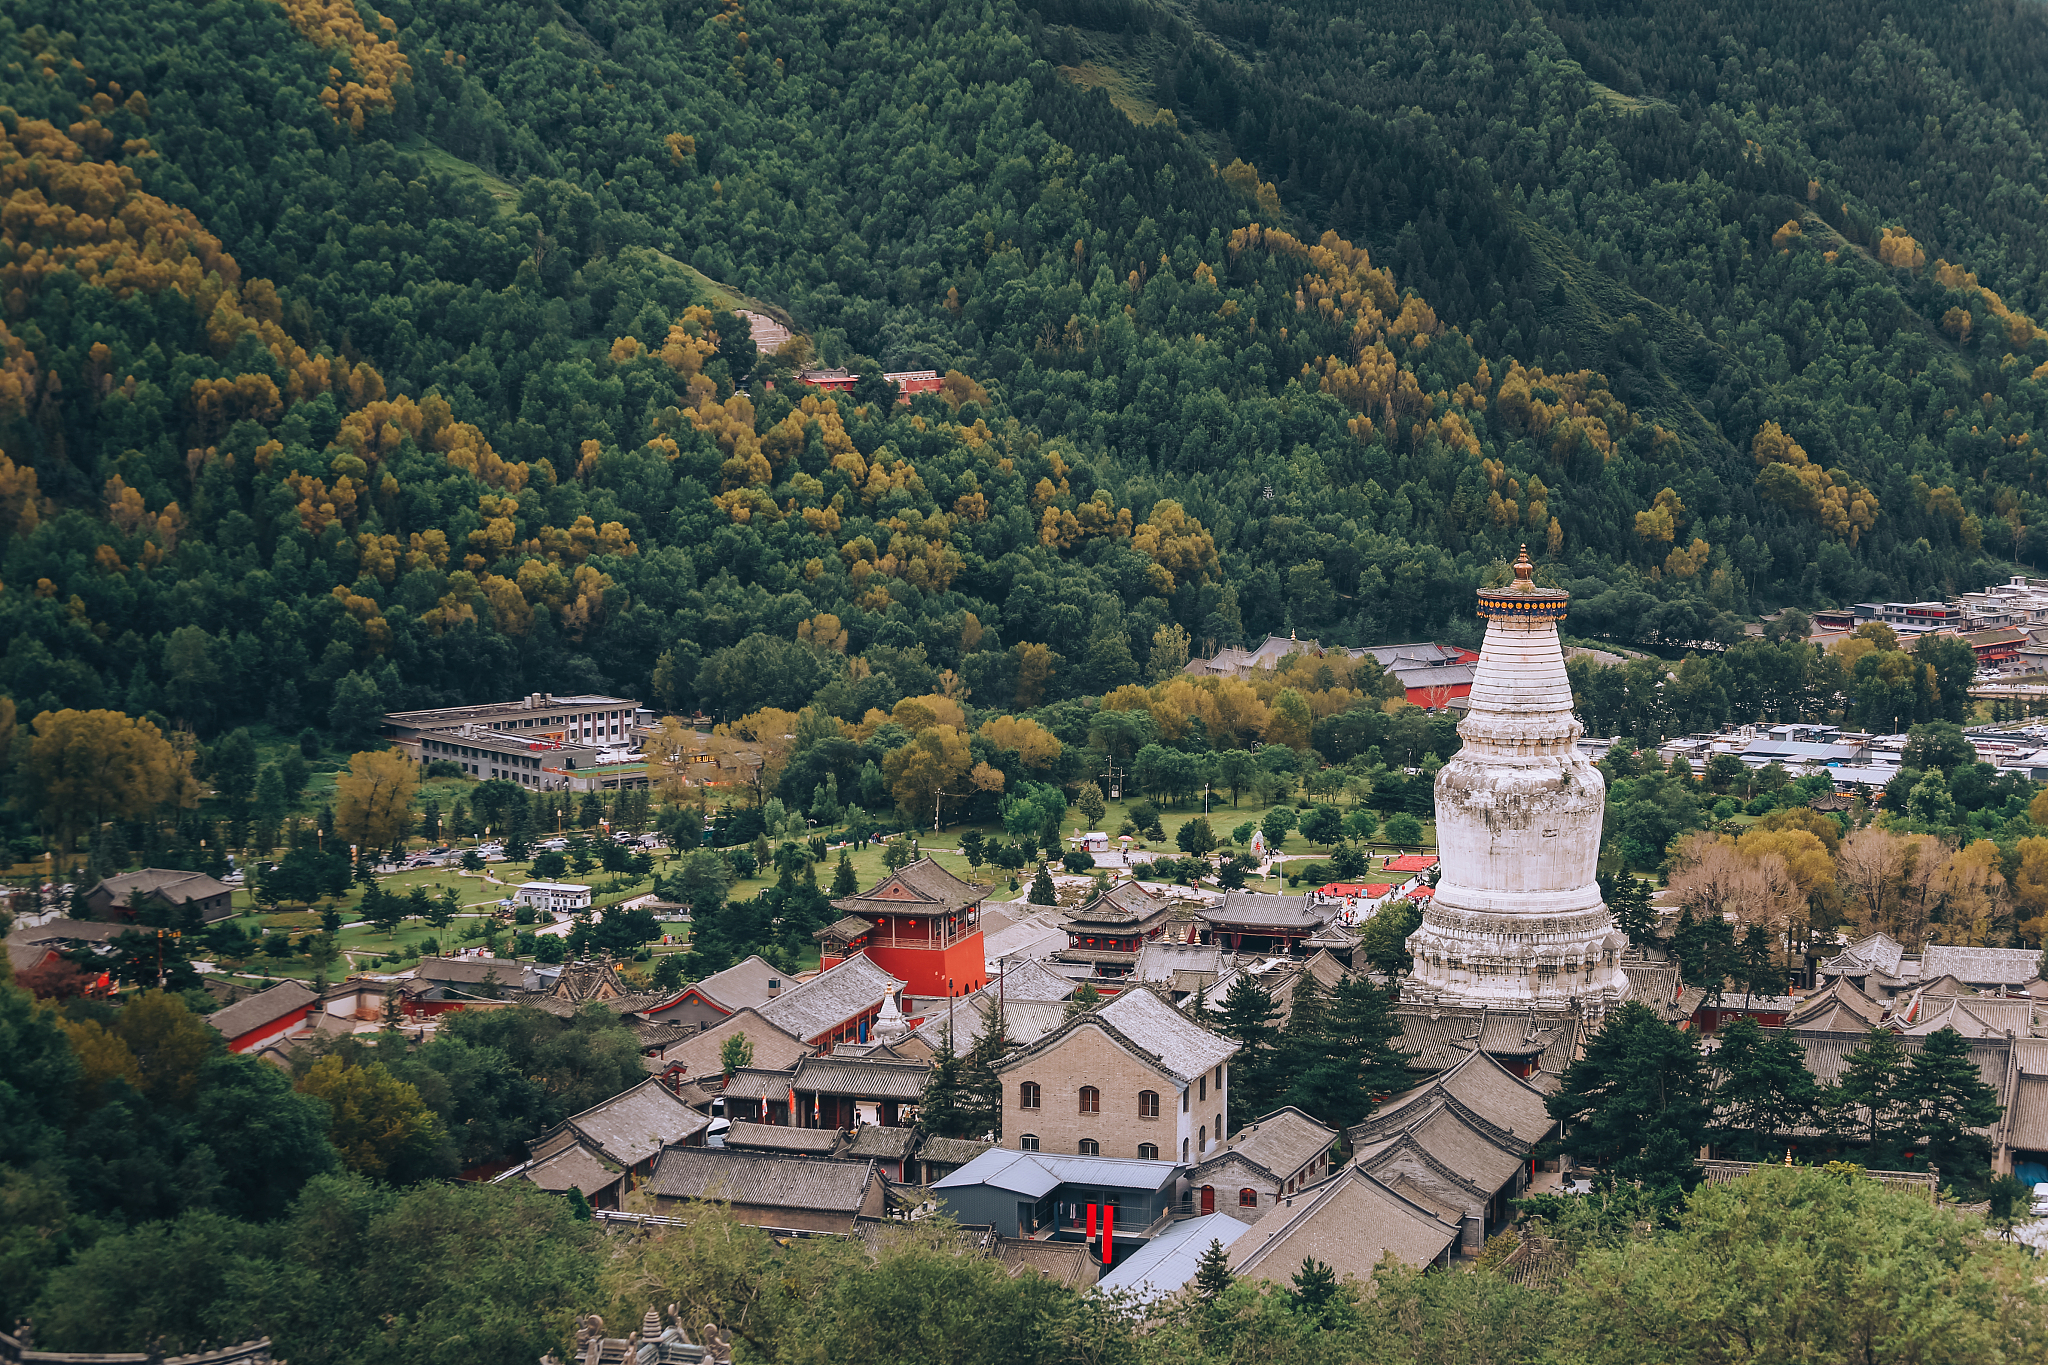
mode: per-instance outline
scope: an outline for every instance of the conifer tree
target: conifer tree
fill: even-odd
[[[1057,904],[1056,890],[1046,865],[1041,864],[1032,882],[1028,895],[1029,904],[1052,906]]]
[[[939,1052],[934,1058],[921,1095],[917,1125],[929,1134],[946,1137],[967,1137],[970,1132],[962,1101],[963,1062],[956,1052],[952,1027],[948,1025],[941,1029]]]
[[[1271,1025],[1279,1010],[1272,996],[1249,975],[1239,974],[1226,994],[1216,1030],[1239,1045],[1241,1050],[1232,1061],[1232,1082],[1235,1098],[1247,1115],[1269,1113],[1276,1090],[1275,1065],[1276,1030]]]
[[[1805,1064],[1804,1049],[1790,1032],[1767,1037],[1754,1020],[1743,1016],[1722,1027],[1710,1066],[1719,1079],[1712,1095],[1716,1139],[1728,1141],[1744,1160],[1767,1159],[1775,1135],[1812,1124],[1823,1096]]]
[[[837,863],[831,885],[831,894],[836,897],[852,896],[859,890],[857,875],[847,852],[842,849]]]
[[[1970,1130],[1995,1124],[2003,1111],[1994,1088],[1984,1081],[1970,1052],[1969,1043],[1956,1029],[1945,1027],[1928,1036],[1921,1050],[1912,1057],[1900,1091],[1921,1132],[1929,1138],[1929,1159],[1940,1168],[1945,1180],[1974,1189],[1989,1173],[1990,1146],[1984,1137]]]
[[[1913,1104],[1904,1091],[1908,1055],[1896,1034],[1884,1026],[1873,1025],[1862,1045],[1848,1054],[1837,1085],[1838,1103],[1864,1110],[1864,1137],[1874,1150],[1880,1148],[1896,1137]]]
[[[1667,1205],[1698,1182],[1697,1151],[1711,1115],[1705,1100],[1707,1077],[1694,1039],[1658,1019],[1646,1005],[1631,1000],[1612,1012],[1581,1058],[1566,1069],[1561,1091],[1547,1100],[1548,1112],[1563,1125],[1560,1136],[1538,1149],[1545,1156],[1564,1150],[1601,1165],[1620,1180],[1640,1182],[1652,1197]]]
[[[1212,1303],[1233,1283],[1235,1278],[1230,1269],[1227,1250],[1219,1239],[1212,1239],[1200,1257],[1193,1281],[1195,1292],[1204,1301]]]

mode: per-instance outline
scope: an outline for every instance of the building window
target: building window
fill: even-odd
[[[1139,1092],[1138,1101],[1138,1110],[1140,1118],[1158,1118],[1160,1113],[1159,1097],[1156,1091],[1147,1090]]]
[[[1098,1140],[1085,1138],[1079,1140],[1077,1150],[1080,1155],[1089,1156],[1095,1156],[1101,1154]]]
[[[1258,1204],[1258,1195],[1256,1190],[1249,1187],[1239,1189],[1239,1207],[1244,1208],[1256,1208]]]
[[[1224,1066],[1220,1063],[1215,1069],[1215,1084],[1219,1091],[1224,1087]]]
[[[1019,1137],[1019,1149],[1025,1151],[1039,1151],[1039,1138],[1033,1134],[1024,1134]]]
[[[1189,1092],[1184,1089],[1180,1093],[1182,1103],[1181,1108],[1181,1112],[1185,1113],[1189,1112]]]
[[[1181,1162],[1186,1163],[1189,1158],[1189,1141],[1186,1137],[1181,1140]]]
[[[1197,1145],[1199,1150],[1206,1152],[1208,1145],[1208,1130],[1206,1126],[1202,1126],[1198,1131]]]
[[[1199,1079],[1198,1083],[1200,1091],[1198,1098],[1206,1101],[1207,1095],[1207,1079],[1206,1075]]]
[[[1098,1088],[1091,1086],[1083,1086],[1079,1092],[1079,1112],[1085,1114],[1096,1114],[1100,1112],[1100,1094]]]
[[[1041,1106],[1041,1092],[1040,1087],[1037,1083],[1026,1081],[1019,1086],[1019,1108],[1027,1110],[1038,1110]]]
[[[1158,1147],[1154,1144],[1140,1144],[1138,1148],[1138,1160],[1158,1160]]]

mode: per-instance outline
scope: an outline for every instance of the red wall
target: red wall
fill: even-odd
[[[965,995],[988,980],[983,935],[977,930],[944,948],[928,947],[870,946],[865,950],[868,957],[885,970],[906,982],[908,994],[946,997],[948,978],[953,982],[952,993]]]

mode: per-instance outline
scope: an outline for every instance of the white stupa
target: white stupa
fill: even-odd
[[[1479,614],[1489,620],[1465,719],[1458,726],[1464,747],[1440,770],[1435,781],[1441,879],[1408,946],[1415,963],[1403,997],[1417,1003],[1559,1007],[1574,1003],[1595,1018],[1619,1001],[1627,985],[1618,961],[1626,937],[1616,930],[1595,883],[1604,801],[1604,778],[1575,747],[1584,727],[1576,720],[1556,626],[1565,616],[1569,593],[1534,586],[1525,547],[1508,586],[1479,591]]]

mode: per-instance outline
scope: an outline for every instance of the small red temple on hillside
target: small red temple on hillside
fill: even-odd
[[[821,947],[821,968],[828,968],[859,952],[905,983],[909,994],[919,996],[965,995],[988,983],[978,908],[990,887],[963,881],[927,857],[905,865],[864,893],[832,901],[844,917],[814,934]]]

